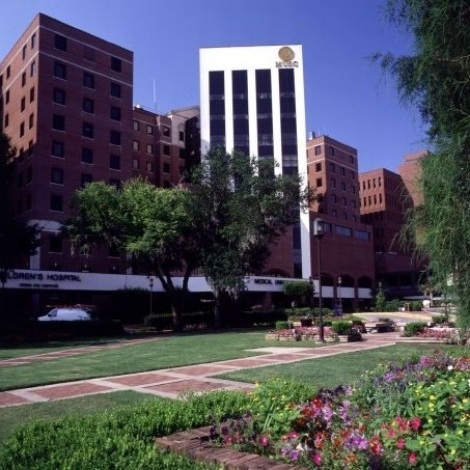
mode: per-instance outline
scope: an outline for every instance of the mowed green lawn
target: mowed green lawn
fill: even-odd
[[[53,360],[26,365],[1,368],[0,385],[2,390],[102,376],[114,375],[216,361],[259,354],[250,350],[264,347],[285,345],[277,342],[266,342],[264,332],[232,332],[211,334],[178,335],[160,338],[153,341]],[[437,348],[456,355],[470,354],[468,348],[430,344],[412,344],[408,343],[376,349],[280,365],[238,371],[219,376],[224,378],[254,383],[277,377],[302,381],[318,387],[334,387],[341,384],[354,384],[366,370],[371,370],[380,363],[387,362],[401,363],[415,356],[431,353]],[[160,398],[129,391],[103,394],[53,402],[0,408],[0,442],[17,426],[38,419],[53,419],[59,416],[109,411],[118,406],[134,406],[146,400],[159,400]],[[305,343],[287,343],[287,347],[306,347]]]

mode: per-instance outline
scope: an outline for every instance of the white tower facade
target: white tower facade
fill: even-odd
[[[262,159],[273,159],[278,165],[277,171],[283,174],[301,174],[306,182],[306,127],[302,47],[297,45],[215,48],[200,49],[200,98],[201,120],[201,150],[203,155],[213,146],[224,147],[229,154],[234,150]],[[309,217],[308,213],[301,213],[299,224],[293,228],[293,264],[296,277],[308,278],[310,274],[310,242]]]

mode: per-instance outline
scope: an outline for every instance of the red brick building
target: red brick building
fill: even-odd
[[[323,218],[325,233],[320,242],[322,283],[324,294],[331,297],[333,303],[341,301],[346,311],[368,305],[374,280],[374,260],[371,227],[360,221],[360,211],[357,150],[327,136],[311,137],[307,142],[307,171],[309,188],[314,189],[319,201],[311,206],[311,224],[317,218]],[[318,240],[312,236],[311,245],[313,277],[318,277]]]

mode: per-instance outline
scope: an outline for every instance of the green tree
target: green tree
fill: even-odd
[[[276,166],[272,160],[257,160],[235,152],[231,156],[221,149],[212,149],[205,157],[202,164],[193,172],[191,179],[192,211],[199,233],[198,244],[201,248],[201,267],[213,291],[214,299],[214,312],[216,327],[221,325],[221,301],[228,296],[236,297],[245,287],[244,278],[249,273],[261,273],[264,264],[269,256],[272,245],[286,229],[299,221],[299,210],[306,208],[311,198],[309,190],[304,188],[300,176],[287,176],[276,173]]]
[[[64,224],[64,231],[71,239],[73,248],[86,251],[94,243],[105,243],[131,255],[133,265],[150,275],[156,275],[171,300],[174,329],[179,330],[182,325],[182,313],[185,295],[188,291],[189,277],[198,264],[198,255],[192,234],[192,224],[188,208],[188,191],[181,189],[162,189],[138,179],[126,182],[121,190],[101,182],[94,182],[77,192],[75,203],[75,214]],[[181,272],[183,281],[181,286],[174,284],[174,272]]]
[[[412,212],[407,232],[414,234],[421,254],[429,258],[430,268],[436,281],[443,283],[452,278],[459,305],[459,324],[464,327],[470,327],[470,115],[470,3],[466,0],[387,0],[390,21],[412,35],[414,39],[414,53],[408,56],[395,56],[389,53],[379,55],[382,65],[396,76],[399,91],[403,99],[418,107],[424,120],[429,126],[429,139],[434,152],[422,160],[422,177],[420,182],[425,204]]]
[[[15,150],[12,148],[9,137],[5,133],[0,133],[0,280],[3,289],[8,279],[8,274],[14,264],[20,257],[25,255],[29,256],[35,254],[38,244],[38,229],[36,225],[29,225],[16,218],[13,213],[13,206],[10,195],[11,184],[14,173],[13,170]]]
[[[283,286],[283,291],[286,296],[292,297],[298,306],[301,306],[305,304],[310,305],[311,301],[314,294],[314,284],[306,281],[286,281]]]

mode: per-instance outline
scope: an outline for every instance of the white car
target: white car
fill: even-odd
[[[90,313],[85,310],[81,308],[71,307],[59,307],[53,309],[43,316],[38,317],[38,321],[78,321],[82,320],[85,321],[89,321],[92,319]]]

